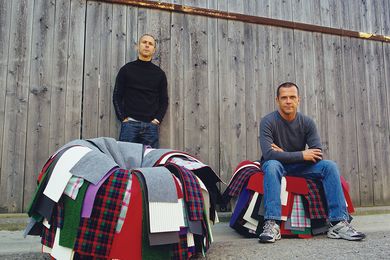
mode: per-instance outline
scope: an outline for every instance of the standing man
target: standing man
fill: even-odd
[[[113,97],[113,102],[117,117],[121,122],[121,127],[119,141],[134,142],[152,146],[154,148],[159,148],[159,126],[162,121],[167,109],[168,104],[167,81],[164,71],[159,67],[151,62],[156,49],[156,39],[151,35],[145,34],[139,39],[138,46],[138,59],[128,63],[121,68],[117,76]]]
[[[262,152],[262,169],[264,173],[264,191],[265,221],[263,232],[259,237],[259,242],[274,242],[280,238],[281,204],[280,196],[281,186],[281,177],[288,175],[292,175],[307,178],[322,180],[328,208],[328,218],[330,225],[327,235],[330,238],[340,238],[348,240],[361,240],[366,237],[364,234],[355,230],[348,222],[349,218],[340,180],[340,176],[338,168],[335,162],[327,160],[322,160],[322,150],[320,138],[317,132],[316,126],[313,120],[297,111],[300,100],[298,86],[292,82],[287,82],[280,85],[277,89],[276,101],[278,105],[278,110],[267,115],[261,120],[260,127],[260,144]]]

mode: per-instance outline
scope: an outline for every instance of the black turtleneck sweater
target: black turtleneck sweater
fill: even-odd
[[[168,104],[167,81],[165,73],[161,68],[149,61],[142,61],[138,59],[128,63],[121,68],[117,75],[115,87],[113,95],[113,102],[117,117],[121,121],[128,117],[145,122],[151,122],[156,117],[161,123],[167,109]]]

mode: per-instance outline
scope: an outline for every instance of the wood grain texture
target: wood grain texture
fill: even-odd
[[[109,122],[108,121],[109,129],[109,136],[118,139],[119,135],[120,125],[120,121],[116,117],[115,110],[112,101],[112,97],[115,85],[116,78],[117,74],[122,66],[127,63],[126,59],[126,55],[128,46],[126,41],[127,37],[127,19],[130,19],[127,15],[127,9],[119,5],[113,5],[112,26],[111,53],[109,54],[111,57],[110,78],[109,82],[110,86],[109,97],[109,103],[108,107],[110,107]]]
[[[53,82],[52,83],[53,75],[53,42],[55,11],[55,4],[48,1],[35,1],[34,6],[32,36],[32,44],[30,69],[29,92],[27,114],[26,161],[24,172],[24,201],[29,201],[32,197],[36,188],[36,179],[42,166],[46,161],[49,155],[48,151],[50,136],[50,121],[51,113],[56,114],[55,110],[51,111],[51,98]],[[59,109],[63,108],[63,103],[57,103]],[[61,116],[58,112],[56,116]]]
[[[44,160],[60,146],[73,139],[106,136],[118,137],[120,122],[116,119],[112,103],[112,94],[117,73],[124,64],[137,58],[136,42],[143,33],[152,33],[158,40],[157,52],[153,61],[167,73],[170,103],[161,128],[161,146],[190,152],[211,166],[224,181],[228,182],[237,163],[245,159],[255,160],[261,157],[258,141],[258,123],[262,117],[275,109],[275,89],[281,82],[294,81],[301,87],[301,111],[313,118],[317,125],[324,145],[325,157],[336,161],[342,174],[351,186],[351,195],[356,206],[386,205],[390,203],[390,176],[388,172],[390,157],[389,132],[390,98],[390,48],[388,43],[276,27],[238,21],[94,1],[77,0],[35,1],[20,0],[12,1],[0,0],[0,146],[1,192],[8,195],[0,197],[0,212],[22,212],[28,203],[35,185],[36,175]],[[168,0],[163,2],[280,19],[323,26],[388,35],[390,31],[389,0],[346,1],[328,0],[251,0],[245,1],[223,0]]]
[[[12,6],[12,2],[7,0],[0,0],[0,55],[0,179],[3,174],[2,167],[2,159],[4,130],[5,112],[5,106],[7,87],[7,79],[9,58],[10,38],[10,33],[11,25],[10,27],[11,20]]]
[[[98,26],[101,30],[99,39],[100,43],[98,73],[99,73],[98,82],[98,117],[93,119],[97,121],[97,136],[110,136],[110,116],[112,116],[111,112],[113,108],[112,104],[112,83],[113,85],[111,74],[115,73],[112,69],[112,57],[111,53],[112,49],[113,5],[109,4],[102,4],[102,9],[101,16],[102,14],[101,24]]]
[[[207,18],[201,17],[186,17],[184,25],[185,38],[184,45],[184,82],[187,82],[184,86],[184,139],[185,151],[189,152],[202,160],[208,161],[209,143],[209,115],[208,111],[209,101],[208,66],[208,51]],[[191,3],[191,1],[183,1],[186,3]]]
[[[208,100],[208,118],[209,122],[208,133],[209,144],[208,151],[208,163],[217,174],[219,174],[220,168],[219,145],[220,141],[219,114],[219,101],[217,97],[219,92],[218,75],[218,37],[218,25],[216,19],[207,18],[208,54]],[[208,8],[216,8],[219,0],[208,0]]]
[[[67,84],[66,97],[66,104],[65,108],[66,112],[65,119],[65,138],[64,142],[68,142],[71,140],[81,138],[82,107],[83,80],[84,66],[84,47],[85,43],[86,3],[82,0],[72,0],[70,8],[70,20],[68,40],[68,45],[67,76],[66,80]]]
[[[34,2],[25,0],[12,1],[9,46],[9,56],[6,88],[3,144],[1,178],[0,188],[3,195],[0,199],[0,212],[21,212],[23,205],[23,185],[25,174],[25,168],[27,125],[29,86],[31,55],[31,47]]]
[[[87,6],[86,29],[85,49],[84,70],[84,77],[82,109],[83,113],[82,120],[82,137],[85,139],[98,137],[99,107],[99,94],[101,81],[100,79],[101,75],[99,70],[100,66],[101,40],[103,17],[102,3],[88,2]]]
[[[55,11],[55,23],[53,22],[54,31],[53,53],[49,58],[52,58],[52,72],[50,104],[50,121],[49,144],[49,153],[51,154],[57,150],[61,146],[65,143],[65,133],[66,123],[64,119],[67,113],[65,109],[66,105],[67,79],[68,59],[70,12],[71,2],[68,0],[61,0],[56,2]]]

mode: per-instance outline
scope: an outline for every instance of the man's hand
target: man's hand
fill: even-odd
[[[129,120],[128,116],[127,118],[125,118],[122,122],[124,123],[129,121]]]
[[[153,124],[158,125],[160,124],[160,121],[156,119],[154,119],[150,122]]]
[[[306,161],[311,161],[315,163],[318,161],[322,160],[322,155],[323,155],[321,150],[319,149],[308,149],[303,151],[302,150],[303,155],[303,159]]]
[[[271,148],[275,151],[280,152],[284,152],[284,150],[276,145],[276,144],[272,143],[271,146]]]

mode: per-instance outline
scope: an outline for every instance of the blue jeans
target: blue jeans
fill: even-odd
[[[149,145],[153,148],[159,148],[159,126],[151,123],[144,122],[130,121],[124,122],[121,123],[121,128],[120,132],[119,141],[131,142],[136,143],[141,143],[145,145]]]
[[[340,179],[340,174],[337,166],[335,162],[327,160],[322,160],[316,163],[305,163],[283,164],[276,160],[268,160],[261,166],[264,173],[264,191],[265,219],[281,220],[281,202],[280,198],[281,182],[281,178],[286,175],[321,180],[324,188],[328,209],[328,215],[329,221],[335,221],[348,220],[349,218]]]

